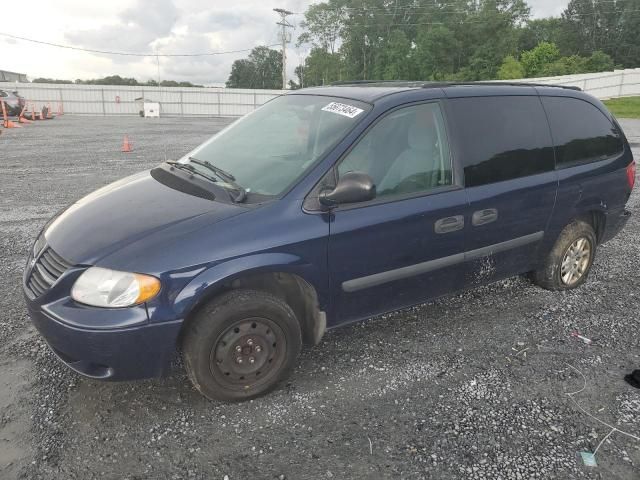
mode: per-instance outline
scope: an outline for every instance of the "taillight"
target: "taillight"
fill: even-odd
[[[636,175],[636,163],[634,159],[626,168],[627,178],[630,189],[633,189],[635,183]]]

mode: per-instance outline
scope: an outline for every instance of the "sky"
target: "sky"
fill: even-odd
[[[273,45],[279,43],[278,17],[272,8],[279,7],[301,14],[313,0],[183,0],[119,0],[99,1],[77,0],[24,0],[10,4],[11,16],[25,21],[15,22],[3,21],[0,32],[55,43],[99,50],[143,53],[156,52],[168,54],[231,51],[251,48],[258,45]],[[29,43],[0,36],[0,69],[25,73],[31,78],[43,77],[73,80],[104,77],[113,73],[143,81],[158,78],[158,65],[155,57],[142,58],[88,53]],[[233,60],[247,56],[248,52],[222,55],[184,58],[160,58],[160,79],[184,81],[207,85],[221,85],[227,80]],[[296,47],[295,42],[304,15],[296,14],[288,18],[296,27],[293,32],[293,40],[287,48],[289,78],[293,78],[293,69],[302,62],[307,52],[306,47]],[[561,14],[569,0],[528,0],[535,18]]]

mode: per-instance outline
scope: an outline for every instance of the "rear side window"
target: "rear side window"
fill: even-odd
[[[556,147],[556,160],[558,167],[572,166],[599,160],[620,154],[623,150],[623,143],[621,134],[610,120],[601,111],[591,104],[583,100],[565,97],[542,97],[543,103],[548,115]]]
[[[537,96],[505,96],[503,97],[471,97],[454,99],[450,101],[455,119],[456,133],[460,145],[466,186],[470,187],[493,183],[554,170],[554,158],[551,138],[544,110]]]

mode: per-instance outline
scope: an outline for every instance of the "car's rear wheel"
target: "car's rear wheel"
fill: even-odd
[[[532,272],[532,278],[537,285],[550,290],[566,290],[576,288],[586,281],[595,257],[597,243],[594,229],[590,224],[580,220],[576,220],[570,224],[562,231],[553,248],[545,260],[543,268]]]
[[[266,292],[247,290],[237,290],[223,294],[202,308],[186,327],[182,345],[185,368],[193,384],[202,394],[211,399],[233,401],[249,399],[266,393],[276,387],[278,383],[287,377],[295,366],[302,344],[300,325],[293,311],[283,300]]]

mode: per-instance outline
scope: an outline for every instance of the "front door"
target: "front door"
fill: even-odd
[[[463,287],[465,235],[468,227],[464,217],[467,208],[466,195],[453,168],[442,109],[438,101],[407,106],[388,113],[371,128],[337,166],[338,176],[350,171],[362,171],[372,176],[377,188],[377,198],[363,204],[341,205],[331,213],[328,260],[330,275],[330,285],[333,301],[332,324],[355,320],[418,303]]]

